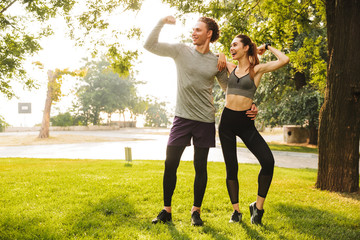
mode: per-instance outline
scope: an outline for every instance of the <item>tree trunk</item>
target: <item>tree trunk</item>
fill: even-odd
[[[354,192],[359,190],[359,145],[360,123],[360,82],[359,73],[360,59],[358,55],[360,51],[360,30],[359,26],[360,20],[360,15],[358,11],[360,8],[360,0],[326,0],[326,6],[328,49],[329,56],[327,74],[327,85],[325,95],[325,100],[320,112],[319,137],[319,155],[318,174],[316,187],[325,190],[344,192]]]
[[[108,113],[107,125],[110,126],[111,126],[111,118],[112,114],[110,113]]]
[[[297,91],[304,87],[306,85],[306,81],[305,74],[300,72],[296,72],[294,76],[295,84],[296,89]]]
[[[41,127],[40,132],[38,137],[41,138],[49,138],[50,116],[52,101],[52,95],[53,91],[52,87],[56,77],[55,73],[52,71],[50,70],[47,72],[48,76],[48,88],[47,95],[45,103],[45,106],[43,114],[43,118]]]
[[[318,130],[316,126],[317,125],[311,125],[313,126],[309,126],[309,144],[316,145],[317,145],[318,141]]]

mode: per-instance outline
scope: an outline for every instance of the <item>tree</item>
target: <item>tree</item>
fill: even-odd
[[[320,115],[319,142],[319,155],[318,174],[316,187],[325,190],[344,192],[354,192],[359,190],[359,145],[360,123],[360,80],[358,70],[360,64],[359,51],[360,27],[359,29],[360,16],[359,12],[360,6],[360,1],[356,0],[326,0],[326,7],[327,28],[328,44],[328,50],[329,56],[327,72],[327,82],[325,94],[325,101],[321,109]]]
[[[50,119],[51,107],[53,102],[58,102],[60,99],[62,95],[61,91],[62,79],[63,75],[82,76],[83,72],[70,71],[67,69],[61,70],[57,69],[54,71],[50,70],[49,69],[47,73],[48,77],[48,87],[44,110],[43,114],[43,118],[41,127],[40,132],[38,137],[41,138],[48,138],[49,136]]]
[[[137,117],[138,116],[145,113],[149,106],[149,102],[145,100],[140,97],[136,96],[135,95],[132,99],[131,97],[129,104],[127,108],[129,109],[131,114],[130,118],[132,121],[136,121]]]
[[[166,102],[158,102],[156,99],[152,100],[148,99],[147,101],[148,103],[148,107],[145,113],[146,118],[145,121],[146,121],[145,126],[154,127],[165,127],[170,123],[167,116],[166,106]]]
[[[107,39],[98,33],[103,31],[109,27],[111,18],[107,16],[120,11],[139,11],[143,0],[121,0],[117,1],[111,0],[86,0],[82,1],[64,0],[60,1],[56,0],[2,0],[0,4],[0,92],[6,95],[9,99],[15,96],[11,82],[17,80],[21,82],[29,88],[36,87],[35,81],[27,76],[23,65],[26,59],[37,52],[41,49],[40,39],[53,33],[52,26],[49,25],[48,20],[59,16],[63,16],[69,27],[69,33],[76,41],[80,45],[90,44],[89,49],[97,49],[101,46],[108,48],[107,54],[111,57],[111,62],[120,73],[127,73],[131,67],[131,60],[135,59],[138,55],[137,51],[124,50],[118,43],[106,43],[101,39]],[[139,29],[131,29],[127,34],[129,39],[140,34]],[[126,34],[118,30],[112,30],[111,35],[117,37]],[[93,50],[93,54],[98,53]]]
[[[78,103],[74,105],[79,109],[79,114],[83,116],[85,121],[83,125],[88,125],[88,123],[92,123],[94,125],[98,125],[100,122],[100,113],[103,112],[107,113],[110,118],[111,114],[117,111],[122,112],[129,106],[131,99],[136,96],[135,81],[129,76],[125,78],[120,77],[118,73],[115,73],[109,62],[103,60],[97,62],[93,61],[86,64],[85,68],[88,69],[86,76],[82,80],[84,84],[77,89]]]

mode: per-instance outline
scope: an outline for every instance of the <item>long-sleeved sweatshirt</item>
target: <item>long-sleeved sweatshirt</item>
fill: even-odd
[[[210,123],[215,122],[215,110],[212,93],[214,82],[216,77],[220,85],[224,89],[226,89],[227,79],[228,79],[226,69],[221,72],[218,71],[217,67],[218,57],[210,51],[204,54],[197,51],[195,47],[180,43],[175,44],[163,43],[158,42],[159,35],[164,23],[160,20],[159,22],[150,34],[144,46],[144,48],[153,53],[162,56],[170,57],[174,59],[177,69],[177,98],[176,103],[175,116],[187,119]]]

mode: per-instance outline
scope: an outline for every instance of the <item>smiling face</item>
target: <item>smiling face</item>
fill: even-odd
[[[247,52],[249,48],[249,46],[244,46],[242,42],[241,43],[241,38],[235,37],[231,44],[230,52],[232,56],[233,60],[238,60],[243,57],[247,55]]]
[[[207,29],[207,27],[206,23],[199,21],[194,25],[192,36],[193,44],[196,45],[202,45],[206,44],[207,41],[210,42],[211,34],[212,36],[212,31]]]

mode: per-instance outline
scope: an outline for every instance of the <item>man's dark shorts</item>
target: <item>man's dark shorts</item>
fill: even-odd
[[[193,145],[197,147],[209,148],[210,147],[215,147],[215,123],[209,123],[192,120],[187,119],[175,116],[171,130],[168,142],[168,146],[191,146],[191,137],[193,140]]]

